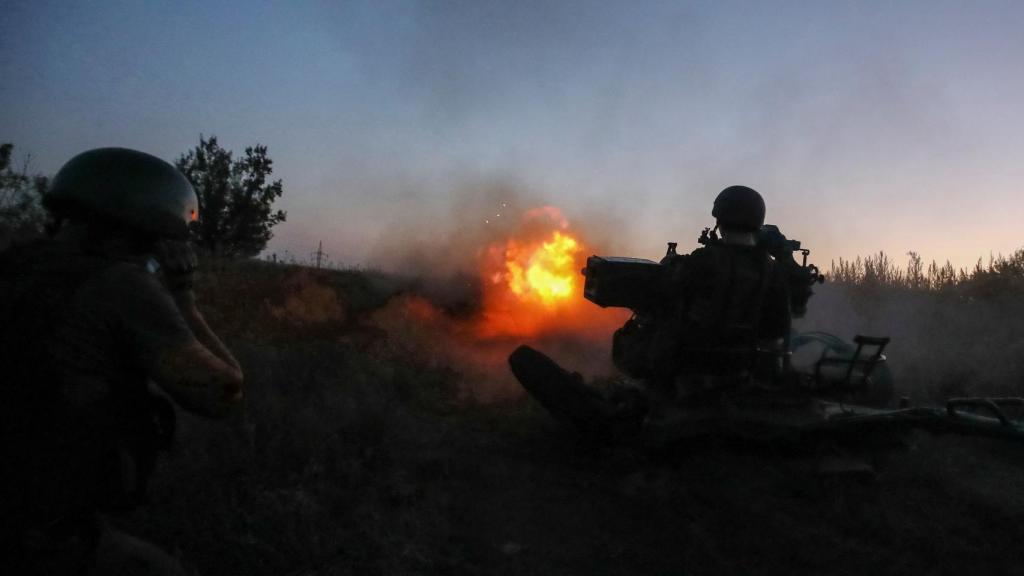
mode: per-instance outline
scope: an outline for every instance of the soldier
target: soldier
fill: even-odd
[[[181,574],[181,567],[154,546],[111,529],[101,514],[130,507],[140,499],[157,449],[166,442],[173,425],[173,408],[148,388],[150,382],[185,410],[210,417],[223,416],[241,402],[243,378],[238,362],[207,325],[197,308],[191,282],[197,259],[187,243],[188,225],[197,218],[198,200],[188,180],[170,164],[151,155],[123,148],[102,148],[78,154],[60,169],[44,202],[53,219],[50,238],[0,254],[0,346],[3,400],[0,427],[4,472],[1,484],[3,556],[18,574]]]
[[[608,393],[601,393],[584,383],[579,373],[568,373],[545,355],[524,345],[509,357],[511,368],[524,387],[557,417],[588,433],[629,432],[643,419],[680,399],[696,397],[754,380],[772,380],[781,377],[791,319],[787,271],[757,240],[765,219],[765,204],[759,193],[745,186],[729,186],[717,196],[712,213],[717,228],[701,240],[704,246],[687,255],[674,254],[674,249],[662,260],[657,285],[637,287],[654,295],[613,337],[613,362],[634,381],[611,386]],[[805,305],[809,289],[796,300]]]
[[[759,193],[746,186],[730,186],[722,191],[714,201],[712,215],[716,220],[716,228],[701,242],[706,244],[687,255],[668,254],[660,263],[668,269],[659,300],[663,305],[650,311],[642,311],[615,335],[613,355],[619,368],[632,376],[649,379],[658,386],[667,385],[678,376],[692,374],[741,376],[758,371],[761,377],[774,377],[780,369],[791,320],[787,279],[781,267],[758,242],[758,234],[765,220],[765,203]]]

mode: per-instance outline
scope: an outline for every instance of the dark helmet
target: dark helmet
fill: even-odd
[[[752,188],[737,185],[725,188],[715,199],[712,214],[717,220],[720,227],[749,231],[758,231],[764,223],[766,210],[762,196]]]
[[[73,219],[98,219],[157,236],[185,239],[188,233],[188,224],[198,218],[198,201],[194,189],[186,177],[171,164],[152,155],[125,148],[98,148],[78,154],[65,164],[53,179],[50,191],[44,196],[44,204],[55,216]]]

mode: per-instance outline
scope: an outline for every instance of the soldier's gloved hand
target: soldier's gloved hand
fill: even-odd
[[[166,286],[173,293],[190,291],[193,287],[194,274],[198,261],[195,251],[187,241],[162,240],[158,243],[155,257],[161,268]]]

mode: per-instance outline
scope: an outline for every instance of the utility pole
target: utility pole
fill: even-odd
[[[329,255],[323,252],[322,247],[322,241],[319,241],[317,250],[312,254],[315,261],[317,270],[321,268],[323,263],[325,262]]]

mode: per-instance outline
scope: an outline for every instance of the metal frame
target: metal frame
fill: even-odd
[[[815,364],[814,375],[815,386],[822,389],[822,366],[846,366],[847,370],[842,380],[837,387],[844,389],[856,389],[867,385],[874,369],[880,364],[886,361],[884,351],[891,339],[887,337],[872,337],[860,335],[855,335],[854,341],[857,345],[856,349],[850,358],[829,357],[829,348],[826,347],[821,356]],[[857,366],[862,366],[860,382],[855,385],[851,383],[854,370]],[[866,357],[861,356],[864,348],[876,347],[874,352]]]

